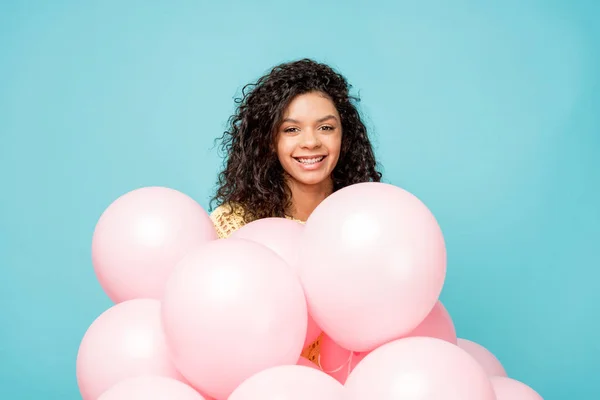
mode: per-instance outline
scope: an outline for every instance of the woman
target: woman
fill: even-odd
[[[351,87],[343,76],[324,64],[307,59],[278,65],[255,83],[245,87],[235,114],[230,118],[229,128],[222,137],[222,149],[226,155],[224,169],[219,175],[217,191],[213,201],[220,205],[210,214],[220,238],[225,238],[248,222],[266,217],[283,217],[304,223],[319,203],[332,193],[346,186],[363,182],[380,182],[381,174],[376,168],[376,161],[366,128],[353,102],[357,100],[348,93]],[[319,343],[319,338],[302,353],[311,361],[318,363]]]

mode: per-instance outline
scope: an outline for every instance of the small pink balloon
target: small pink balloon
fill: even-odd
[[[490,376],[494,376],[507,377],[507,374],[503,366],[497,358],[487,349],[481,345],[470,340],[459,338],[457,341],[458,346],[464,350],[477,360],[487,373]]]
[[[251,222],[243,226],[231,234],[229,238],[245,239],[257,242],[269,248],[275,252],[291,266],[296,267],[298,256],[298,243],[305,227],[300,223],[286,218],[263,218]]]
[[[92,241],[92,260],[94,269],[100,284],[110,299],[116,303],[136,298],[151,298],[160,299],[167,279],[174,267],[189,250],[205,242],[217,239],[217,234],[207,212],[191,198],[176,190],[160,187],[147,187],[132,191],[118,198],[103,212],[96,226]]]
[[[344,384],[349,374],[355,367],[369,352],[353,352],[343,348],[335,342],[327,335],[323,335],[320,344],[319,363],[322,370],[342,384]]]
[[[307,221],[299,249],[299,268],[311,315],[324,332],[344,348],[359,352],[371,350],[384,343],[409,333],[419,325],[433,308],[441,292],[446,272],[446,249],[441,229],[430,211],[418,198],[406,191],[393,185],[369,182],[352,185],[333,193],[316,208]]]
[[[444,306],[441,301],[438,301],[426,318],[414,330],[404,337],[421,336],[431,337],[441,339],[456,345],[457,343],[457,336],[455,327],[452,319],[446,308]]]
[[[529,386],[519,381],[506,377],[494,376],[490,378],[498,400],[543,400],[542,396]]]
[[[171,361],[161,324],[160,310],[161,306],[159,300],[149,299],[136,299],[120,303],[103,312],[88,328],[80,344],[76,362],[76,375],[81,395],[84,400],[96,400],[99,395],[118,382],[128,378],[143,375],[152,375],[168,377],[178,380],[185,380]]]
[[[376,399],[381,400],[412,399],[425,400],[496,400],[493,387],[486,373],[474,359],[457,346],[440,339],[424,337],[409,337],[387,343],[372,351],[357,365],[348,378],[345,385],[346,393],[346,400]]]
[[[282,258],[297,272],[298,254],[298,244],[301,238],[304,228],[302,224],[295,221],[284,218],[266,218],[253,221],[243,226],[232,234],[229,238],[245,239],[254,241],[263,245],[269,248],[275,252]],[[322,331],[317,325],[309,312],[307,332],[304,344],[305,348],[310,345],[318,338]]]
[[[301,356],[298,360],[296,364],[297,365],[313,368],[319,370],[320,370],[318,366],[314,363],[306,358]]]
[[[164,377],[158,376],[138,376],[140,377],[129,378],[122,381],[113,386],[101,395],[97,400],[208,400],[201,395],[189,386],[179,381]]]
[[[263,369],[280,365],[294,365],[301,354],[307,326],[307,308],[303,290],[298,277],[282,258],[272,251],[258,243],[241,239],[227,239],[211,242],[189,253],[180,263],[168,281],[163,301],[162,314],[163,325],[175,364],[190,383],[197,389],[219,400],[224,399],[244,380]]]
[[[308,367],[293,365],[286,365],[267,369],[255,374],[238,386],[227,400],[342,400],[344,392],[344,387],[334,379],[321,371]]]
[[[343,384],[346,380],[349,374],[355,367],[369,352],[353,352],[343,348],[336,343],[328,336],[324,334],[320,347],[320,364],[323,370]],[[421,336],[437,338],[455,344],[457,341],[455,328],[452,320],[446,309],[439,300],[432,310],[421,324],[414,330],[404,337]]]

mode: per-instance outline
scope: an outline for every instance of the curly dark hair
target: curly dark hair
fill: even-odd
[[[353,184],[364,182],[380,182],[382,174],[376,169],[377,165],[367,130],[354,103],[360,101],[358,97],[350,95],[351,86],[344,77],[325,64],[308,59],[279,64],[256,82],[244,86],[241,98],[236,98],[236,113],[230,117],[227,129],[221,137],[221,150],[225,156],[223,169],[218,176],[217,191],[210,203],[241,205],[246,222],[267,217],[284,217],[291,202],[291,193],[285,181],[284,171],[277,157],[275,146],[275,134],[278,130],[286,108],[296,96],[311,92],[321,92],[331,99],[340,114],[342,129],[342,140],[339,160],[332,174],[334,191]]]

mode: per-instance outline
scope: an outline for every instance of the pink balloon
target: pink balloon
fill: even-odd
[[[457,343],[457,336],[455,327],[452,319],[446,308],[444,306],[441,301],[438,301],[434,307],[423,322],[422,322],[412,331],[405,337],[422,336],[431,337],[441,339],[456,345]]]
[[[321,335],[322,331],[318,326],[310,314],[308,312],[308,317],[307,330],[305,335],[305,339],[303,345],[303,349],[315,342],[316,339]]]
[[[342,400],[344,388],[340,383],[326,374],[313,368],[294,365],[285,365],[264,370],[254,375],[239,385],[227,400]]]
[[[301,356],[298,360],[296,364],[296,365],[308,367],[320,370],[318,366],[314,363],[306,358]]]
[[[384,343],[407,334],[417,327],[434,307],[441,292],[446,272],[446,253],[443,235],[433,215],[421,201],[405,190],[388,184],[370,182],[352,185],[335,192],[321,203],[310,216],[306,224],[299,250],[299,267],[311,314],[323,331],[344,348],[356,351],[371,350]]]
[[[500,362],[488,349],[477,343],[465,339],[459,338],[457,342],[458,346],[464,350],[477,360],[487,373],[490,376],[496,376],[507,377],[507,374],[503,366]]]
[[[526,384],[510,378],[506,377],[495,376],[490,378],[495,391],[497,400],[543,400],[540,394]]]
[[[275,252],[293,267],[296,267],[298,256],[298,243],[305,227],[302,224],[295,221],[284,218],[265,218],[253,221],[243,226],[231,234],[229,238],[245,239],[257,242],[269,248]]]
[[[251,240],[261,244],[273,250],[297,271],[298,255],[298,244],[301,239],[304,227],[301,223],[284,218],[265,218],[250,222],[233,233],[229,238],[234,238]],[[307,332],[303,347],[305,348],[311,344],[318,338],[322,331],[317,325],[309,313]]]
[[[339,382],[343,384],[345,383],[348,376],[355,367],[369,352],[357,353],[343,348],[335,342],[327,335],[323,335],[320,344],[319,363],[323,371],[334,378]]]
[[[343,348],[336,343],[328,336],[324,335],[320,347],[320,364],[323,370],[343,384],[346,380],[349,374],[355,367],[369,352],[356,353]],[[432,310],[421,324],[414,330],[404,337],[421,336],[437,338],[455,344],[457,341],[455,328],[452,320],[446,309],[439,300]]]
[[[184,380],[171,361],[161,325],[160,312],[161,306],[159,300],[149,299],[136,299],[117,304],[104,312],[93,322],[86,332],[79,347],[76,363],[77,380],[83,400],[96,400],[99,395],[118,382],[128,378],[143,375],[155,375]]]
[[[188,254],[181,262],[168,281],[163,302],[163,324],[175,364],[194,387],[219,400],[225,399],[240,383],[255,373],[270,367],[295,364],[300,356],[307,326],[307,310],[306,301],[300,281],[292,269],[274,252],[255,242],[239,239],[227,239],[211,242]]]
[[[207,212],[190,197],[175,190],[161,187],[147,187],[132,191],[118,198],[104,211],[95,228],[92,243],[92,258],[94,269],[101,286],[111,300],[116,303],[136,298],[152,298],[159,299],[162,295],[167,278],[177,263],[190,249],[208,241],[217,240],[217,234]]]
[[[426,400],[496,400],[493,387],[485,372],[477,362],[459,347],[440,339],[424,337],[410,337],[389,342],[374,350],[359,363],[346,381],[346,400],[376,399],[381,400],[411,399]]]
[[[157,376],[139,376],[121,381],[109,389],[100,396],[97,400],[208,400],[201,395],[189,386],[179,381],[168,378]]]

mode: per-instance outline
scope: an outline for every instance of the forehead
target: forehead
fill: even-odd
[[[333,102],[324,94],[316,92],[312,92],[296,96],[289,104],[284,113],[284,118],[292,118],[297,120],[310,119],[318,119],[328,114],[332,114],[338,116],[337,110]]]

